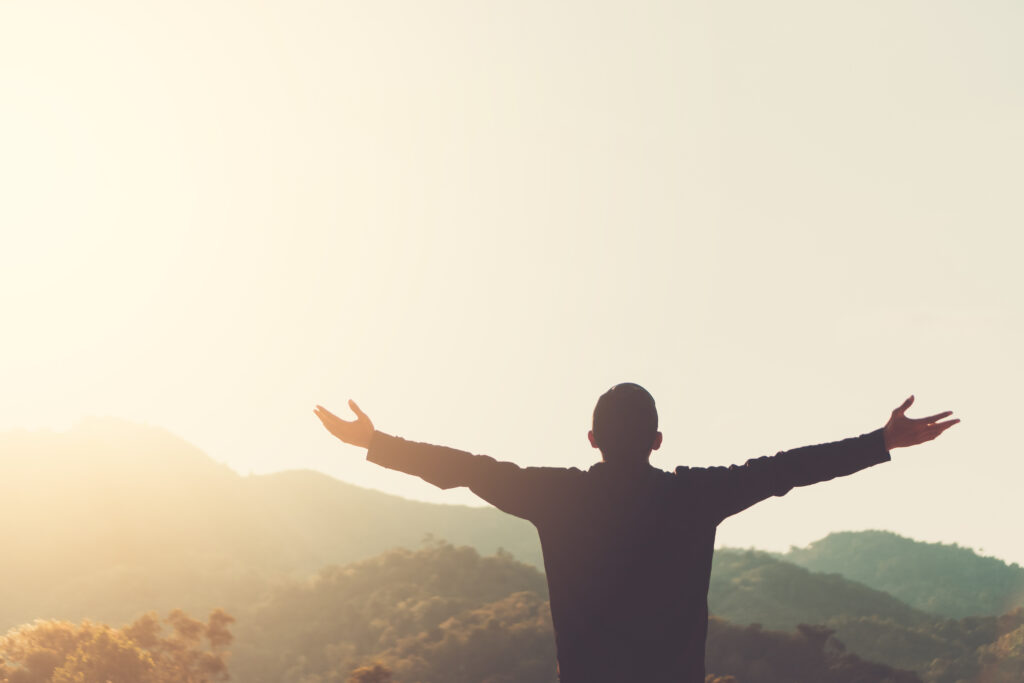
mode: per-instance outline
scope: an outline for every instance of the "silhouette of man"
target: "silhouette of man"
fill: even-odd
[[[347,443],[368,449],[368,461],[419,477],[443,489],[465,486],[499,509],[532,522],[538,530],[544,557],[556,643],[559,675],[561,683],[705,683],[704,656],[708,619],[707,600],[716,528],[723,520],[769,497],[785,495],[791,488],[821,482],[890,460],[889,450],[929,441],[957,422],[949,411],[916,420],[905,416],[914,396],[895,409],[884,428],[844,441],[805,447],[753,459],[740,466],[696,468],[680,467],[671,473],[652,467],[647,460],[662,444],[654,398],[638,384],[616,384],[598,399],[588,437],[592,446],[601,450],[602,460],[584,471],[574,468],[525,467],[446,447],[411,442],[379,431],[352,400],[348,403],[358,419],[344,421],[319,405],[314,412],[330,433]]]

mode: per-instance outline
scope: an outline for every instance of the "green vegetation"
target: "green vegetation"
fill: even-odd
[[[553,636],[542,574],[508,555],[481,558],[474,550],[437,543],[416,552],[397,550],[361,563],[324,570],[311,582],[281,588],[239,625],[233,670],[245,683],[322,683],[348,680],[357,670],[380,666],[400,681],[459,683],[502,682],[507,683],[555,681]],[[919,681],[915,675],[865,661],[849,652],[825,629],[801,625],[793,634],[736,626],[716,618],[710,629],[709,666],[718,676],[732,675],[741,682],[845,683],[853,681],[889,681],[896,683]]]
[[[119,629],[88,621],[78,625],[59,621],[39,621],[10,631],[0,639],[0,683],[210,683],[229,680],[225,649],[233,639],[228,628],[234,619],[219,609],[212,612],[205,624],[189,617],[183,611],[175,610],[163,622],[153,613],[148,613],[129,626]],[[164,634],[165,624],[170,632]]]
[[[530,525],[493,510],[417,503],[354,487],[310,471],[242,478],[165,431],[99,420],[62,435],[20,432],[0,434],[0,466],[5,486],[0,501],[1,518],[24,521],[5,527],[4,561],[0,563],[0,633],[23,623],[0,646],[0,683],[108,680],[159,681],[165,671],[182,670],[175,651],[214,667],[196,671],[193,680],[218,680],[217,660],[241,683],[386,683],[554,681],[554,650],[536,532]],[[1024,608],[1010,609],[1022,569],[955,547],[918,543],[882,532],[838,534],[782,557],[754,551],[718,550],[711,582],[710,670],[719,681],[905,681],[911,669],[927,683],[1020,683],[1024,656]],[[179,608],[196,615],[220,608],[237,618],[230,660],[222,643],[185,641],[179,627],[192,622],[179,611],[167,622],[171,636],[154,635],[159,624],[146,610]],[[45,640],[49,654],[25,654]],[[432,536],[474,548],[423,540]],[[119,630],[102,623],[135,623]]]
[[[712,612],[732,622],[746,624],[759,623],[768,628],[791,629],[802,623],[824,623],[837,615],[856,617],[876,616],[910,626],[930,623],[934,617],[914,609],[890,595],[851,581],[839,575],[814,573],[763,552],[721,549],[715,552],[709,599],[709,605]]]
[[[1024,609],[1019,608],[1001,616],[985,616],[950,619],[915,609],[888,594],[849,580],[837,574],[814,573],[764,552],[721,549],[716,552],[709,601],[713,613],[736,624],[757,624],[776,629],[791,629],[802,623],[825,625],[850,650],[868,659],[899,668],[917,671],[928,681],[936,683],[953,683],[974,679],[986,669],[984,648],[1008,636],[1024,622]],[[1011,660],[1016,656],[1012,648],[997,650]],[[1018,680],[1011,677],[991,680]]]
[[[1024,604],[1024,568],[995,558],[979,556],[973,550],[955,545],[919,542],[885,531],[834,533],[803,548],[793,548],[781,558],[817,572],[832,572],[887,593],[920,610],[944,616],[957,618],[978,615],[999,615]]]
[[[246,683],[342,680],[359,665],[382,661],[403,677],[441,671],[465,671],[469,682],[489,662],[510,661],[529,672],[523,680],[541,680],[553,671],[554,656],[544,577],[539,571],[504,554],[483,558],[472,549],[434,543],[418,551],[398,550],[348,566],[324,568],[312,581],[291,583],[272,592],[259,607],[240,620],[233,670]],[[514,642],[531,644],[531,650],[516,649]]]
[[[999,617],[973,617],[960,620],[936,619],[930,623],[913,627],[897,623],[890,619],[875,617],[853,618],[841,615],[831,618],[826,622],[851,649],[870,659],[919,672],[929,683],[957,683],[961,681],[1008,681],[1021,680],[1011,677],[1000,677],[993,673],[985,673],[989,666],[985,648],[1011,634],[1024,623],[1024,609],[1019,609]],[[1021,655],[1011,649],[1000,651],[1010,662]]]
[[[740,627],[713,617],[709,625],[708,652],[707,662],[709,670],[734,676],[738,683],[777,683],[781,681],[797,683],[920,683],[920,678],[912,672],[898,670],[888,666],[864,660],[856,654],[847,652],[843,643],[835,638],[832,630],[820,626],[800,625],[793,633],[763,630],[759,625]]]
[[[22,519],[26,523],[5,525],[3,544],[4,562],[0,562],[0,631],[39,618],[126,623],[145,610],[167,611],[176,608],[199,614],[220,606],[234,614],[252,602],[268,585],[313,574],[324,566],[358,561],[398,546],[418,547],[429,535],[472,546],[489,555],[503,548],[540,567],[540,547],[533,526],[493,509],[419,503],[346,484],[319,473],[303,471],[244,477],[217,463],[191,445],[163,430],[110,420],[90,420],[67,433],[31,432],[0,432],[0,470],[3,480],[0,519]]]

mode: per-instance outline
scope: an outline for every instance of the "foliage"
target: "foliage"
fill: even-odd
[[[994,643],[979,648],[982,680],[1003,683],[1024,681],[1024,624],[1016,629],[1003,635]]]
[[[536,531],[529,523],[492,509],[421,503],[353,486],[316,472],[298,471],[243,477],[165,430],[108,419],[91,419],[65,433],[33,432],[0,432],[0,469],[4,478],[0,518],[15,519],[32,509],[32,524],[5,526],[4,561],[0,563],[0,632],[39,617],[76,621],[87,618],[107,623],[126,623],[148,608],[165,612],[178,606],[195,615],[219,605],[238,616],[278,581],[313,574],[326,565],[347,563],[371,557],[397,546],[416,547],[428,534],[440,535],[490,554],[503,547],[540,567],[540,549]]]
[[[769,628],[791,629],[800,623],[822,623],[837,615],[860,617],[881,616],[905,625],[919,625],[934,621],[933,616],[913,609],[890,595],[850,581],[838,575],[814,573],[763,552],[720,549],[714,555],[712,579],[709,594],[709,606],[712,613],[737,623],[760,623]]]
[[[501,683],[519,681],[554,682],[556,678],[553,635],[548,604],[534,592],[522,592],[513,594],[499,601],[460,613],[437,626],[414,637],[403,639],[379,656],[392,667],[403,681],[444,681],[448,683]]]
[[[948,617],[960,618],[977,615],[998,615],[1024,604],[1024,568],[990,557],[979,556],[973,550],[955,545],[919,542],[886,531],[836,532],[802,549],[792,548],[782,559],[815,571],[840,573],[847,578],[887,593],[920,610]]]
[[[471,548],[457,548],[445,543],[430,543],[418,551],[395,550],[359,563],[325,568],[310,582],[285,584],[270,594],[261,606],[239,628],[235,671],[245,682],[298,680],[332,671],[341,680],[357,664],[380,659],[376,655],[396,647],[401,641],[434,630],[455,616],[478,609],[518,593],[532,593],[545,600],[547,592],[545,577],[535,568],[519,562],[506,553],[484,558]],[[398,656],[397,649],[389,654],[390,660]]]
[[[193,613],[220,604],[239,617],[231,669],[246,683],[346,683],[357,675],[361,683],[391,675],[393,683],[498,676],[495,680],[548,680],[554,661],[536,533],[529,525],[494,511],[416,503],[357,488],[308,471],[242,478],[187,444],[161,430],[100,421],[64,434],[0,433],[0,468],[6,476],[0,515],[14,518],[24,509],[33,509],[33,524],[7,528],[0,572],[0,631],[37,616],[76,621],[84,617],[108,623],[127,621],[147,608],[183,606]],[[839,661],[833,649],[845,643],[844,654],[916,671],[929,683],[1019,680],[1019,642],[1024,610],[1004,611],[1024,594],[1023,570],[954,546],[916,543],[882,531],[831,536],[784,557],[807,565],[802,568],[767,553],[717,550],[710,591],[711,611],[736,625],[713,626],[711,645],[735,658],[731,665],[710,669],[719,680],[734,674],[742,683],[775,660],[761,656],[752,661],[742,649],[770,642],[810,661]],[[215,681],[228,634],[226,621],[215,627],[207,648],[198,647],[196,623],[181,615],[159,624],[153,615],[119,631],[96,623],[41,622],[15,630],[4,641],[9,649],[39,643],[28,660],[0,651],[0,682],[49,681],[64,666],[64,683],[108,674],[147,682],[160,671],[197,671]],[[518,563],[507,553],[482,558],[473,550],[435,542],[417,552],[402,549],[341,566],[398,545],[414,546],[432,531],[491,552],[499,546],[511,547],[535,566]],[[833,633],[824,639],[798,624],[820,624]],[[174,645],[156,631],[154,624],[178,634]],[[487,673],[485,660],[503,664]]]
[[[151,612],[121,630],[87,620],[78,625],[61,621],[39,621],[12,630],[0,639],[0,683],[92,683],[100,681],[107,683],[210,683],[229,680],[226,647],[232,642],[232,636],[228,628],[234,619],[221,610],[214,610],[205,623],[192,619],[180,610],[174,610],[163,623]],[[164,633],[165,625],[169,627],[169,633]]]
[[[238,625],[232,669],[239,680],[254,683],[553,683],[555,679],[553,637],[543,574],[505,553],[483,558],[475,550],[434,542],[416,551],[396,550],[354,564],[324,568],[312,581],[285,581],[249,610]],[[786,620],[805,614],[820,616],[820,601],[836,611],[813,627],[799,622],[793,630],[775,630],[713,618],[708,643],[709,680],[715,683],[777,681],[796,683],[905,683],[922,680],[932,683],[1020,683],[1024,643],[1024,608],[999,617],[974,617],[957,620],[927,616],[875,592],[834,576],[814,574],[759,553],[724,553],[716,570],[720,587],[731,587],[736,594],[725,605],[752,601],[751,613],[769,614],[776,604]],[[231,616],[216,610],[204,624],[177,610],[161,621],[151,612],[121,630],[87,621],[79,625],[45,620],[10,632],[0,643],[0,683],[172,683],[226,680],[226,647],[232,643]]]
[[[862,657],[901,669],[914,670],[931,683],[954,683],[974,680],[982,670],[980,649],[1016,628],[1024,610],[1019,608],[1000,617],[986,616],[949,619],[916,610],[887,594],[850,581],[840,575],[811,572],[762,552],[723,549],[716,552],[709,600],[712,612],[736,624],[762,624],[768,628],[789,629],[799,623],[818,623],[834,630],[836,638]]]
[[[397,550],[357,564],[326,569],[312,582],[279,588],[239,629],[239,639],[249,643],[238,648],[235,672],[246,683],[345,683],[357,675],[370,677],[376,664],[392,675],[396,683],[553,683],[556,677],[553,637],[543,575],[509,556],[480,557],[474,550],[435,543],[418,551]],[[714,621],[709,642],[710,670],[724,683],[729,675],[744,683],[781,679],[794,683],[911,682],[919,679],[849,653],[828,631],[812,626],[788,634]]]
[[[912,672],[895,670],[887,666],[863,660],[857,655],[846,652],[843,644],[834,638],[834,632],[822,626],[800,625],[795,632],[765,631],[758,625],[739,627],[714,617],[709,624],[707,660],[709,670],[728,674],[745,683],[776,683],[780,681],[818,683],[920,683],[920,679]]]

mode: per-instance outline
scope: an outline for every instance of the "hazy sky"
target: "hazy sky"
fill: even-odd
[[[722,525],[720,543],[782,550],[842,529],[884,528],[924,540],[955,542],[1024,564],[1020,525],[1024,470],[1020,443],[1024,282],[1019,262],[1024,244],[1024,6],[1019,1],[731,2],[482,2],[478,0],[79,2],[0,0],[0,312],[0,428],[65,428],[87,415],[111,415],[168,428],[244,474],[310,467],[358,484],[426,500],[469,503],[475,498],[378,469],[327,435],[310,411],[317,402],[342,412],[354,397],[384,431],[531,464],[589,465],[597,455],[585,440],[594,400],[617,381],[639,381],[657,398],[666,442],[652,462],[663,467],[731,463],[777,450],[871,431],[911,392],[917,416],[952,408],[964,421],[933,444],[896,452],[894,463],[765,503]]]

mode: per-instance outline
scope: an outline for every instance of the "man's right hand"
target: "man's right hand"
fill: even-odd
[[[370,419],[358,406],[354,401],[349,400],[348,405],[358,418],[353,421],[344,421],[320,405],[316,406],[314,413],[321,421],[326,429],[333,435],[345,443],[364,448],[368,448],[374,432],[374,427]]]

